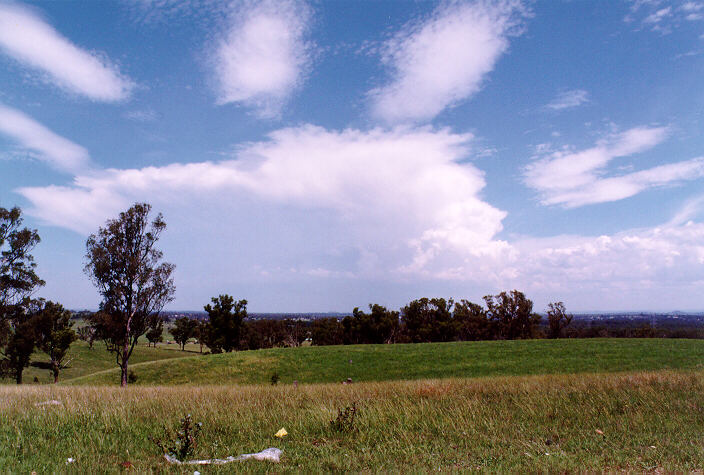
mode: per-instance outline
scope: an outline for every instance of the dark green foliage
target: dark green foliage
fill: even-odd
[[[127,379],[130,384],[134,383],[138,380],[138,376],[136,374],[133,370],[129,370]]]
[[[567,315],[565,306],[564,306],[563,302],[548,303],[548,310],[547,314],[549,326],[548,338],[559,338],[563,336],[563,331],[571,322],[573,318],[573,315]]]
[[[355,418],[358,411],[355,403],[352,403],[352,405],[339,410],[336,418],[329,421],[329,426],[333,432],[342,433],[349,433],[357,430],[355,426]]]
[[[108,350],[116,354],[116,362],[121,369],[121,385],[127,386],[128,361],[140,336],[144,335],[149,327],[150,318],[161,311],[164,305],[173,299],[175,289],[172,276],[174,268],[172,264],[161,262],[163,253],[155,247],[160,235],[167,227],[160,213],[151,223],[149,217],[151,206],[145,203],[138,203],[119,215],[117,219],[108,220],[105,226],[89,237],[86,244],[86,260],[85,271],[98,289],[102,297],[100,317],[93,317],[99,328],[100,337],[106,342]]]
[[[185,345],[189,339],[195,336],[199,324],[197,320],[191,319],[187,317],[181,317],[175,321],[171,333],[174,339],[181,347],[182,351],[185,349]]]
[[[0,207],[0,375],[14,377],[18,384],[22,382],[22,371],[28,366],[35,347],[35,328],[31,319],[35,313],[37,301],[30,299],[31,294],[44,283],[35,272],[36,264],[30,251],[41,241],[37,231],[22,227],[22,211],[16,207],[9,210]]]
[[[32,249],[40,242],[40,238],[36,230],[31,230],[27,228],[22,228],[21,210],[16,207],[9,210],[0,207],[0,319],[5,319],[14,311],[13,307],[22,304],[34,291],[45,283],[35,273],[36,264],[31,253]]]
[[[509,292],[502,292],[495,296],[488,295],[484,297],[487,307],[487,313],[489,320],[491,320],[495,326],[496,332],[496,337],[502,339],[524,339],[534,337],[538,325],[541,319],[540,315],[533,313],[533,304],[531,300],[527,299],[523,293],[516,290]]]
[[[194,454],[197,444],[197,438],[202,427],[202,423],[193,423],[190,413],[180,421],[180,425],[175,434],[171,431],[165,431],[164,439],[158,439],[151,437],[148,438],[159,447],[163,453],[174,457],[180,461],[184,461]]]
[[[330,317],[332,318],[324,318],[315,320],[311,326],[311,330],[312,344],[320,346],[327,345],[339,345],[344,343],[344,327],[338,319]]]
[[[344,329],[344,344],[350,344],[385,343],[394,343],[399,333],[399,313],[396,311],[391,311],[380,305],[376,304],[369,304],[370,312],[368,315],[358,308],[354,308],[352,317],[346,317],[341,321]]]
[[[300,346],[305,339],[308,332],[305,322],[289,319],[284,320],[262,319],[244,321],[243,324],[239,348],[242,350],[250,350],[279,347],[295,347]]]
[[[208,314],[209,318],[208,326],[205,337],[205,343],[213,353],[228,352],[235,350],[239,347],[242,325],[243,321],[247,316],[247,300],[240,300],[235,302],[232,296],[226,294],[211,299],[213,305],[208,304],[204,308]]]
[[[492,339],[494,334],[491,321],[489,320],[485,309],[477,304],[463,299],[454,306],[453,314],[454,326],[456,334],[456,339],[462,341],[472,341]]]
[[[62,305],[49,301],[47,301],[37,315],[33,319],[35,324],[37,343],[37,347],[49,355],[51,371],[54,379],[54,383],[58,382],[60,370],[64,368],[67,363],[65,359],[71,344],[77,339],[77,335],[72,328],[74,324],[71,320],[71,312],[64,309]]]
[[[276,385],[279,382],[280,378],[278,372],[274,372],[271,377],[270,379],[272,385]]]
[[[0,375],[14,378],[17,384],[21,384],[23,371],[29,364],[36,345],[37,337],[34,319],[38,313],[39,301],[31,300],[26,297],[22,303],[12,306],[13,312],[7,316],[2,329],[2,338],[3,348],[0,363]]]
[[[163,336],[164,322],[162,318],[159,314],[153,314],[150,318],[149,325],[148,323],[149,328],[145,335],[149,343],[149,345],[153,344],[156,349],[157,342],[163,342]]]
[[[454,325],[452,319],[452,313],[453,299],[447,301],[442,298],[423,298],[412,301],[400,311],[407,335],[411,342],[452,341],[455,337]]]

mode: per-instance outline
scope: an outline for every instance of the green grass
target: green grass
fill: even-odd
[[[0,387],[0,471],[50,473],[100,473],[121,471],[120,463],[130,461],[138,472],[219,473],[263,471],[288,472],[375,471],[414,472],[437,470],[534,472],[587,471],[685,472],[704,469],[704,371],[665,371],[644,373],[536,376],[337,384],[223,387],[76,387],[46,386]],[[223,457],[277,446],[285,451],[281,464],[251,461],[218,467],[169,467],[147,437],[161,434],[165,425],[172,426],[188,412],[204,424],[196,457]],[[343,434],[330,430],[329,421],[337,410],[355,401],[360,409],[355,432]],[[62,401],[60,406],[35,406],[48,398]],[[283,426],[290,435],[281,441],[272,435]],[[75,464],[65,465],[68,456],[76,459]]]
[[[645,339],[585,339],[581,340],[538,340],[440,343],[395,345],[368,345],[289,348],[252,351],[155,361],[131,365],[138,378],[137,384],[146,385],[191,384],[268,384],[272,374],[278,373],[281,383],[322,383],[339,382],[351,377],[354,382],[365,381],[408,380],[432,378],[481,377],[541,374],[595,373],[674,369],[689,369],[704,368],[704,340]],[[115,368],[108,371],[64,381],[69,384],[118,384],[120,372]],[[171,350],[159,350],[165,355]]]
[[[102,342],[95,342],[92,351],[84,341],[76,341],[71,346],[68,358],[70,366],[60,372],[60,381],[76,378],[116,368],[115,356],[107,352]],[[194,353],[182,352],[174,345],[159,344],[157,348],[148,348],[145,342],[136,347],[130,361],[135,364],[153,361],[190,356]],[[49,369],[39,366],[49,362],[48,356],[40,352],[32,354],[32,365],[24,370],[23,379],[25,383],[32,383],[35,377],[42,383],[53,383],[53,377]],[[0,381],[6,384],[14,384],[14,380],[10,378]]]

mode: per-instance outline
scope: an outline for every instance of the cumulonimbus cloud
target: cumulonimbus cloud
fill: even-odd
[[[489,1],[478,0],[467,2],[455,1],[442,3],[426,21],[410,23],[382,46],[382,61],[392,70],[390,83],[369,92],[373,114],[387,122],[421,121],[431,119],[444,110],[475,94],[480,88],[487,74],[494,69],[496,62],[508,49],[510,36],[520,31],[520,25],[528,10],[517,0]]]
[[[594,147],[579,151],[558,151],[536,160],[524,169],[524,182],[539,193],[542,203],[546,205],[559,205],[569,208],[624,199],[635,195],[650,188],[672,184],[704,176],[704,158],[700,157],[688,160],[664,164],[647,169],[623,174],[609,173],[608,166],[613,159],[629,156],[649,150],[665,140],[668,134],[668,129],[664,127],[637,127],[599,141]]]
[[[228,30],[214,47],[211,57],[216,76],[218,104],[238,103],[252,108],[262,117],[276,116],[294,91],[302,84],[311,62],[311,44],[307,38],[312,14],[311,10],[303,0],[266,0],[262,2],[244,1],[237,3]]]
[[[20,111],[0,103],[0,132],[14,140],[23,148],[31,152],[35,158],[46,162],[55,168],[62,171],[75,172],[81,171],[89,165],[90,159],[88,150],[53,132],[32,118]]]
[[[119,72],[118,68],[95,54],[82,49],[72,43],[58,32],[34,11],[28,8],[11,3],[0,3],[0,50],[21,64],[40,72],[43,79],[65,90],[88,97],[92,100],[110,102],[119,101],[128,98],[134,86],[133,82]]]

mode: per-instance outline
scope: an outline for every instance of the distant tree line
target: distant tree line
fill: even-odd
[[[355,307],[352,315],[342,319],[328,318],[314,321],[311,326],[312,344],[319,345],[383,343],[406,343],[522,339],[541,337],[558,338],[563,336],[565,328],[571,323],[572,316],[568,315],[562,302],[550,303],[547,315],[550,327],[547,334],[540,331],[541,316],[533,311],[533,303],[519,290],[484,296],[485,307],[464,299],[457,302],[440,298],[423,298],[412,301],[398,311],[389,310],[381,305],[370,304],[368,314]]]

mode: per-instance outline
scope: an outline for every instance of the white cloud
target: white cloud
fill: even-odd
[[[546,105],[547,108],[558,111],[579,106],[589,101],[587,91],[578,89],[576,90],[570,90],[559,93],[551,102]]]
[[[268,0],[263,2],[244,1],[231,16],[232,23],[223,38],[216,44],[212,59],[217,78],[219,104],[240,103],[254,108],[259,115],[265,117],[277,116],[290,96],[302,83],[311,62],[311,45],[306,39],[311,19],[311,10],[302,0]]]
[[[128,97],[134,85],[130,80],[122,75],[116,67],[97,55],[81,49],[69,41],[31,10],[11,3],[0,3],[0,50],[22,64],[42,72],[46,80],[68,91],[86,96],[93,100],[110,102],[122,100]]]
[[[46,162],[58,169],[64,171],[79,171],[89,165],[90,159],[87,150],[63,137],[56,134],[20,111],[0,104],[0,132],[17,141],[19,145],[35,153],[36,158]]]
[[[374,115],[389,122],[418,121],[429,120],[444,110],[470,97],[480,89],[485,78],[508,48],[510,35],[516,33],[526,11],[519,1],[490,1],[458,2],[442,3],[427,21],[409,24],[383,46],[382,61],[392,69],[392,79],[390,83],[369,92]]]
[[[313,125],[276,131],[265,141],[246,145],[237,150],[235,160],[181,164],[125,170],[110,170],[77,176],[72,186],[24,188],[17,190],[33,204],[27,212],[49,223],[85,233],[92,232],[107,219],[136,200],[147,200],[162,209],[167,206],[170,216],[192,228],[192,220],[183,209],[196,203],[198,209],[220,209],[222,226],[243,226],[240,213],[233,211],[244,199],[248,202],[246,214],[258,209],[270,210],[256,213],[254,220],[287,208],[286,221],[299,210],[305,210],[299,226],[310,227],[309,233],[332,234],[339,237],[322,247],[345,241],[350,251],[360,256],[356,271],[385,274],[419,272],[434,261],[460,251],[465,260],[475,260],[505,252],[507,244],[495,239],[505,213],[482,201],[480,194],[485,184],[483,175],[472,163],[458,163],[470,154],[471,135],[452,133],[446,130],[417,129],[329,131]],[[310,246],[307,240],[291,244],[292,248]],[[228,233],[223,242],[232,247],[232,235]],[[309,252],[321,255],[325,251],[317,246]],[[329,269],[343,274],[351,269]],[[330,268],[320,263],[310,268]]]
[[[661,127],[637,127],[600,141],[594,147],[580,151],[557,151],[535,161],[524,169],[524,179],[526,184],[539,192],[543,204],[573,207],[618,200],[632,196],[649,188],[667,185],[704,176],[704,158],[699,158],[657,166],[649,169],[613,176],[607,176],[607,166],[613,159],[633,155],[650,149],[665,140],[669,129]]]

